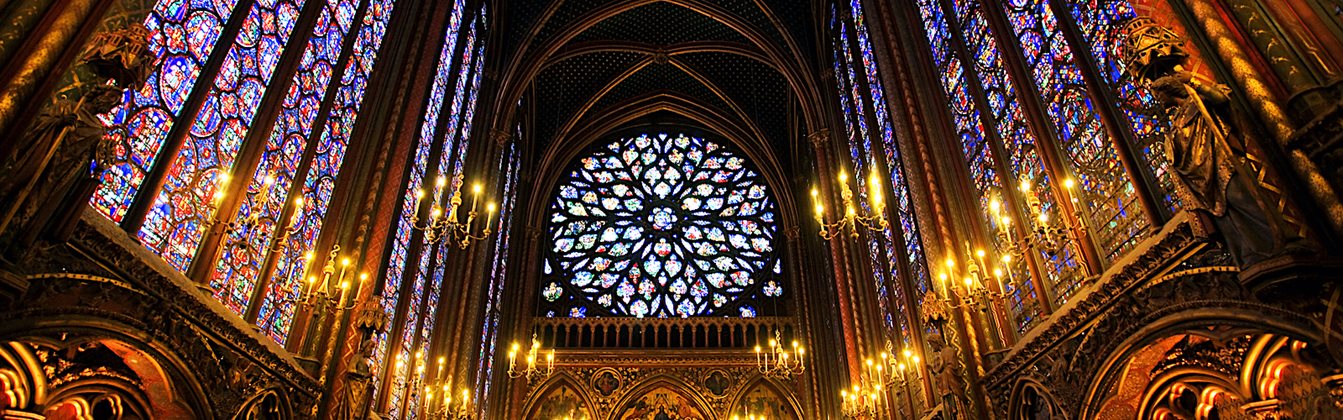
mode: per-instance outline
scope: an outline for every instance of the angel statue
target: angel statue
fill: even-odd
[[[1310,249],[1299,231],[1273,203],[1264,191],[1274,187],[1261,181],[1247,154],[1245,145],[1253,133],[1245,119],[1231,107],[1230,88],[1222,84],[1206,83],[1185,69],[1189,57],[1183,46],[1185,42],[1171,29],[1161,26],[1151,18],[1131,19],[1124,27],[1123,57],[1127,73],[1137,81],[1148,83],[1155,95],[1165,106],[1171,125],[1165,140],[1173,180],[1185,209],[1204,212],[1209,215],[1224,239],[1229,253],[1243,267],[1288,253],[1299,253]]]

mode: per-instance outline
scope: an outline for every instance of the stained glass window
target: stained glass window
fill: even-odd
[[[760,175],[742,155],[713,141],[685,135],[647,134],[600,144],[574,163],[568,176],[562,179],[549,209],[549,251],[544,261],[542,293],[545,315],[577,317],[592,316],[672,317],[705,316],[752,316],[763,309],[758,302],[781,296],[780,267],[775,251],[776,205]]]
[[[850,157],[857,184],[860,202],[865,211],[873,211],[868,205],[869,189],[881,189],[882,185],[867,185],[867,177],[861,176],[876,168],[865,110],[866,106],[863,92],[859,86],[849,45],[848,21],[838,23],[838,38],[835,50],[837,70],[836,74],[842,94],[840,98],[850,147]],[[904,306],[900,304],[900,289],[895,283],[899,277],[898,263],[887,256],[894,256],[891,233],[888,229],[879,236],[866,236],[866,245],[877,295],[878,309],[882,312],[887,331],[899,331],[902,336],[907,336],[908,328],[902,315]],[[888,304],[893,289],[895,293],[895,309]]]
[[[971,97],[967,72],[956,50],[956,39],[949,26],[949,22],[939,0],[919,0],[919,9],[936,68],[947,69],[942,73],[941,83],[968,167],[972,183],[978,193],[982,208],[986,208],[1002,189],[1003,183],[997,170],[997,154],[986,141],[980,105]],[[1015,287],[1009,286],[1010,299],[1018,322],[1018,329],[1027,329],[1037,318],[1035,309],[1032,305],[1036,298],[1031,276],[1021,274]],[[1025,261],[1018,259],[1014,267],[1010,267],[1009,271],[1028,273]],[[1008,252],[1009,248],[1004,243],[994,243],[999,254]],[[998,225],[992,225],[992,229],[1000,229]]]
[[[283,343],[288,338],[294,316],[294,301],[304,277],[314,268],[310,255],[326,252],[315,248],[340,175],[396,0],[225,0],[188,2],[161,0],[144,23],[150,31],[150,49],[158,58],[145,88],[126,94],[121,105],[100,118],[114,127],[107,135],[118,144],[116,159],[90,204],[116,222],[123,221],[137,199],[151,203],[138,237],[176,269],[198,273],[213,286],[220,301],[237,313],[259,308],[256,322],[263,332]],[[414,242],[409,220],[416,210],[413,194],[440,173],[454,179],[462,174],[483,66],[484,7],[468,31],[461,31],[466,1],[456,0],[449,11],[438,68],[429,95],[424,125],[414,154],[402,212],[392,237],[389,269],[379,291],[387,316],[400,315],[407,321],[402,329],[375,337],[374,359],[381,363],[391,356],[427,349],[437,303],[446,250]],[[200,249],[207,225],[227,226],[217,249]],[[435,190],[425,207],[442,201],[462,185],[457,181]],[[164,185],[140,192],[152,172],[164,175]],[[218,192],[225,192],[237,210],[219,212]],[[192,261],[197,255],[218,255],[216,260]],[[410,379],[404,371],[392,377],[401,384]],[[227,21],[239,26],[236,33],[224,30]],[[410,249],[419,249],[417,260],[407,260]],[[300,22],[311,22],[311,28],[296,32]],[[391,350],[389,337],[396,337],[400,347]],[[403,314],[393,313],[402,300]]]
[[[1101,265],[1109,263],[1138,242],[1151,230],[1152,218],[1140,204],[1138,182],[1143,182],[1142,171],[1150,170],[1165,182],[1165,163],[1151,146],[1161,130],[1150,93],[1123,78],[1122,65],[1117,59],[1119,22],[1135,14],[1128,0],[1014,0],[1001,4],[1002,13],[993,13],[982,0],[916,0],[932,56],[946,96],[981,207],[987,209],[993,200],[1015,208],[1008,211],[1032,217],[1043,212],[1060,223],[1074,218],[1059,202],[1075,198],[1081,205],[1073,223],[1088,228],[1091,244],[1070,243],[1055,252],[1040,251],[1028,256],[1037,263],[1053,306],[1061,305],[1082,286],[1084,250],[1098,248]],[[1012,300],[1023,330],[1035,316],[1028,303],[1036,299],[1025,262],[1018,259],[1009,271],[1019,273]],[[1148,168],[1125,168],[1121,163],[1113,133],[1134,132]],[[1117,97],[1124,122],[1102,117],[1104,98]],[[1075,178],[1078,191],[1064,191],[1062,179]],[[1023,203],[1037,197],[1041,206],[1028,209]],[[1113,94],[1092,89],[1097,83],[1111,88]],[[997,231],[996,221],[988,221],[986,230]],[[1020,183],[1030,184],[1030,191],[1017,191]],[[1071,15],[1055,15],[1056,11],[1070,9]]]
[[[1091,58],[1099,70],[1101,83],[1112,92],[1117,106],[1127,120],[1127,125],[1137,138],[1142,158],[1158,180],[1167,206],[1174,209],[1178,204],[1171,193],[1174,189],[1168,170],[1169,163],[1161,145],[1162,134],[1167,126],[1161,114],[1161,106],[1149,88],[1136,82],[1125,74],[1125,65],[1120,58],[1122,22],[1137,16],[1134,6],[1127,0],[1069,0],[1072,21],[1078,29],[1078,33],[1086,40],[1086,45],[1079,48],[1079,55]]]
[[[141,242],[178,270],[187,270],[201,236],[201,232],[211,214],[207,214],[216,189],[220,188],[218,175],[232,172],[236,157],[250,128],[250,123],[267,90],[305,0],[275,0],[255,2],[206,95],[200,111],[196,114],[181,149],[168,170],[166,179],[138,236]],[[269,175],[257,174],[247,191],[249,198],[268,195],[269,190],[259,181]]]
[[[302,278],[308,267],[308,262],[304,255],[311,251],[324,224],[324,217],[329,207],[336,180],[345,158],[355,120],[361,110],[369,75],[377,58],[387,24],[395,5],[395,0],[374,0],[367,5],[351,52],[346,61],[334,94],[334,100],[324,122],[318,120],[320,136],[299,196],[303,205],[294,230],[287,238],[282,253],[276,255],[278,265],[271,277],[271,290],[267,291],[261,310],[259,325],[282,343],[287,336],[294,313],[293,302],[284,298],[298,294]]]
[[[157,57],[157,64],[139,91],[127,92],[122,103],[102,118],[114,129],[106,135],[117,145],[113,163],[103,175],[101,186],[91,200],[92,205],[115,222],[121,222],[151,167],[158,158],[159,151],[193,89],[207,60],[219,43],[224,24],[233,13],[237,0],[222,0],[211,2],[195,2],[159,1],[144,23],[150,32],[149,51]]]
[[[465,0],[457,0],[450,14],[443,45],[439,55],[434,79],[429,91],[424,119],[422,123],[407,183],[402,198],[402,207],[391,246],[392,251],[382,292],[384,312],[389,319],[395,319],[397,304],[402,298],[403,280],[408,273],[414,283],[411,292],[406,298],[409,302],[407,319],[414,319],[401,333],[402,346],[398,349],[389,349],[392,331],[374,336],[374,366],[388,365],[397,370],[393,372],[393,389],[402,389],[411,369],[408,363],[385,363],[389,353],[395,353],[396,360],[409,361],[412,335],[417,332],[419,299],[422,295],[423,271],[421,261],[427,262],[429,257],[422,256],[409,271],[407,258],[412,244],[412,220],[421,209],[416,195],[425,185],[426,178],[432,179],[434,175],[430,172],[429,163],[435,148],[440,150],[451,146],[442,144],[439,128],[439,119],[449,94],[449,88],[456,69],[460,72],[470,66],[457,60],[459,35]],[[391,393],[392,406],[398,411],[401,406],[399,393]],[[381,372],[373,375],[375,390],[381,390]],[[438,200],[441,195],[435,194],[432,200]],[[471,51],[469,47],[461,50]]]
[[[123,103],[101,118],[113,128],[106,135],[118,146],[116,159],[90,204],[115,221],[122,221],[136,196],[153,203],[137,236],[174,268],[185,271],[197,263],[222,304],[240,314],[261,298],[257,326],[282,344],[288,336],[293,315],[293,299],[308,265],[307,258],[320,232],[363,100],[365,88],[396,0],[259,0],[240,3],[235,1],[189,2],[160,0],[146,21],[156,64],[143,90],[126,93]],[[200,242],[212,222],[227,226],[214,260],[194,262]],[[217,213],[216,194],[226,191],[239,198],[236,214]],[[164,185],[157,191],[138,192],[149,171],[164,171]],[[190,120],[190,127],[178,127],[180,137],[168,138],[179,119]],[[165,155],[159,150],[171,142],[182,146],[174,155]],[[224,25],[230,19],[239,24],[238,31],[225,36]],[[312,28],[295,34],[296,25],[309,18]],[[262,109],[266,99],[277,103],[273,111]],[[190,100],[201,104],[198,110],[185,107]],[[287,58],[295,61],[291,67],[280,63]]]
[[[500,173],[504,176],[503,200],[500,214],[503,219],[495,235],[493,252],[486,292],[487,294],[482,333],[483,339],[481,343],[476,371],[475,395],[478,401],[488,401],[495,360],[494,356],[499,335],[500,305],[508,273],[507,264],[509,256],[510,235],[516,206],[520,161],[516,143],[509,143],[509,149],[501,163]],[[520,128],[517,137],[521,138]]]
[[[1060,27],[1060,23],[1045,0],[1022,0],[1006,4],[1005,12],[1022,47],[1024,62],[1031,70],[1035,85],[1058,134],[1059,142],[1081,188],[1075,192],[1083,203],[1103,198],[1109,205],[1083,207],[1082,214],[1109,261],[1117,258],[1147,235],[1150,224],[1138,201],[1138,193],[1125,173],[1112,139],[1105,131],[1098,113],[1093,107],[1093,94],[1086,89],[1081,71]]]
[[[305,50],[275,125],[272,130],[252,180],[255,185],[248,188],[258,190],[267,188],[266,182],[271,182],[267,194],[249,195],[243,202],[235,219],[239,222],[252,218],[262,222],[254,225],[240,224],[240,228],[229,232],[223,255],[216,264],[211,283],[215,287],[217,298],[240,314],[248,304],[256,286],[255,280],[260,277],[261,266],[277,230],[289,227],[289,223],[278,223],[289,199],[289,195],[322,101],[333,73],[332,64],[338,57],[344,35],[353,23],[357,1],[340,0],[327,3]],[[300,219],[290,218],[289,222],[300,223]]]

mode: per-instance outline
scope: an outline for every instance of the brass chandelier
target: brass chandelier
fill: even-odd
[[[855,204],[854,195],[848,184],[848,176],[846,171],[840,171],[837,176],[844,208],[842,216],[830,224],[825,221],[826,209],[818,188],[813,187],[811,192],[815,209],[815,217],[820,227],[819,235],[827,241],[834,239],[847,229],[851,237],[857,237],[859,229],[878,231],[883,231],[889,228],[889,223],[885,216],[885,205],[880,186],[881,180],[875,169],[870,175],[867,185],[872,186],[868,191],[868,204],[861,213]]]
[[[775,329],[773,338],[769,339],[768,343],[769,349],[764,349],[758,345],[754,347],[758,372],[763,376],[776,379],[789,379],[793,376],[802,374],[805,370],[805,348],[796,340],[791,340],[791,346],[784,346],[781,331]]]
[[[412,215],[411,224],[414,229],[425,232],[425,241],[435,244],[446,240],[455,242],[459,249],[465,249],[472,241],[485,240],[491,232],[491,224],[498,208],[494,202],[486,203],[486,212],[483,225],[477,225],[479,199],[482,193],[482,186],[477,183],[472,186],[473,197],[470,209],[466,212],[465,221],[462,220],[460,209],[463,202],[460,188],[454,191],[446,211],[435,202],[430,213],[430,220],[421,226],[418,215]],[[441,175],[436,178],[436,189],[440,190],[447,185],[447,178]],[[424,190],[416,190],[415,208],[418,208],[425,195]],[[459,186],[463,183],[459,174],[453,182]]]

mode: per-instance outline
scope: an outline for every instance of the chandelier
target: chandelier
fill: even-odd
[[[796,340],[791,341],[791,347],[784,345],[780,330],[776,328],[774,332],[774,337],[768,340],[769,349],[763,349],[758,345],[753,349],[756,356],[758,370],[762,376],[778,379],[789,379],[795,375],[800,375],[805,369],[805,348]]]
[[[858,382],[852,389],[841,391],[842,405],[842,415],[851,418],[873,418],[887,411],[886,403],[893,389],[897,394],[903,391],[907,396],[912,394],[912,386],[917,383],[921,358],[908,347],[898,354],[894,352],[892,343],[888,340],[885,345],[885,350],[879,353],[877,359],[867,358]]]
[[[866,387],[862,385],[854,385],[852,390],[841,390],[841,414],[846,418],[858,419],[861,418],[875,418],[878,412],[879,398],[880,389],[876,388]]]
[[[515,379],[525,377],[529,380],[547,378],[554,372],[555,350],[544,351],[541,346],[541,342],[537,338],[535,332],[533,334],[530,347],[527,351],[525,359],[526,367],[519,368],[516,363],[517,356],[521,350],[521,345],[514,341],[508,355],[509,359],[508,374],[510,378]],[[539,355],[545,353],[544,363],[539,359]]]
[[[427,362],[423,351],[416,351],[413,361],[415,368],[415,373],[412,380],[405,384],[407,394],[418,393],[420,403],[418,411],[426,418],[433,420],[471,420],[477,418],[477,410],[474,409],[470,391],[464,387],[461,391],[460,400],[454,401],[454,394],[451,387],[451,376],[444,376],[444,370],[446,363],[446,357],[440,356],[437,360],[437,368],[432,380],[426,374]],[[397,370],[403,369],[407,360],[403,358],[397,358]]]
[[[885,216],[885,205],[881,189],[881,180],[875,168],[869,178],[868,205],[861,214],[855,203],[853,193],[848,184],[848,174],[844,171],[839,171],[838,180],[844,208],[843,215],[837,220],[832,223],[826,223],[825,218],[826,211],[818,188],[813,187],[811,193],[815,208],[815,216],[820,228],[819,235],[827,241],[838,237],[846,228],[852,237],[857,237],[859,228],[877,231],[882,231],[890,227]]]
[[[496,204],[492,202],[486,204],[486,213],[483,225],[477,226],[479,200],[483,190],[481,184],[477,183],[472,186],[473,197],[470,209],[466,213],[465,221],[461,220],[460,208],[463,202],[460,187],[454,191],[446,211],[436,202],[430,211],[430,220],[422,226],[417,215],[412,215],[411,224],[415,229],[425,232],[425,241],[435,244],[446,240],[455,241],[459,249],[464,249],[474,240],[484,240],[491,232],[490,226],[497,210]],[[436,179],[436,190],[440,190],[447,185],[447,178],[441,175]],[[415,208],[419,208],[425,194],[422,189],[416,191]],[[453,184],[462,185],[462,179],[458,174]],[[478,233],[473,231],[478,228],[482,229]]]
[[[461,390],[460,401],[454,405],[452,392],[448,384],[443,384],[438,388],[441,390],[437,399],[433,386],[428,386],[424,388],[425,417],[431,420],[470,420],[475,418],[475,411],[472,407],[469,390],[464,388]]]
[[[1062,182],[1065,197],[1072,205],[1074,219],[1080,224],[1075,230],[1053,220],[1029,179],[1022,179],[1018,187],[1029,213],[1029,223],[1025,226],[1026,235],[1018,237],[1012,233],[1013,220],[1007,213],[1003,203],[998,199],[990,200],[988,214],[998,227],[995,236],[1008,246],[1002,247],[1009,253],[1004,256],[1006,262],[1010,262],[1011,257],[1025,257],[1027,250],[1036,249],[1050,256],[1058,255],[1069,242],[1076,242],[1076,237],[1086,231],[1085,219],[1082,215],[1075,180],[1069,177]],[[1085,261],[1079,260],[1084,265]]]

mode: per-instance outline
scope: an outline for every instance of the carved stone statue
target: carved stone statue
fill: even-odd
[[[97,187],[98,180],[118,145],[104,137],[105,125],[98,117],[122,102],[124,90],[137,88],[143,84],[152,66],[153,55],[147,51],[148,32],[143,26],[133,25],[129,28],[102,32],[91,38],[80,57],[71,82],[59,91],[21,138],[21,152],[0,163],[0,169],[11,174],[0,185],[0,198],[10,206],[0,206],[0,227],[12,221],[28,224],[34,232],[45,225],[58,227],[52,229],[69,229]]]
[[[932,334],[929,341],[934,351],[930,361],[930,372],[936,384],[936,389],[941,398],[941,403],[943,407],[944,419],[952,419],[957,417],[959,394],[964,388],[964,384],[958,372],[960,364],[956,349],[947,343],[945,339],[939,334]]]
[[[1135,18],[1127,24],[1124,54],[1128,73],[1140,81],[1148,82],[1157,97],[1166,107],[1172,127],[1165,140],[1174,183],[1185,208],[1204,212],[1210,216],[1225,240],[1228,250],[1240,265],[1250,265],[1287,252],[1303,251],[1307,249],[1297,227],[1289,223],[1266,194],[1257,172],[1250,164],[1245,146],[1247,137],[1252,135],[1244,118],[1232,109],[1227,85],[1203,83],[1183,68],[1188,56],[1178,35],[1148,18]]]

